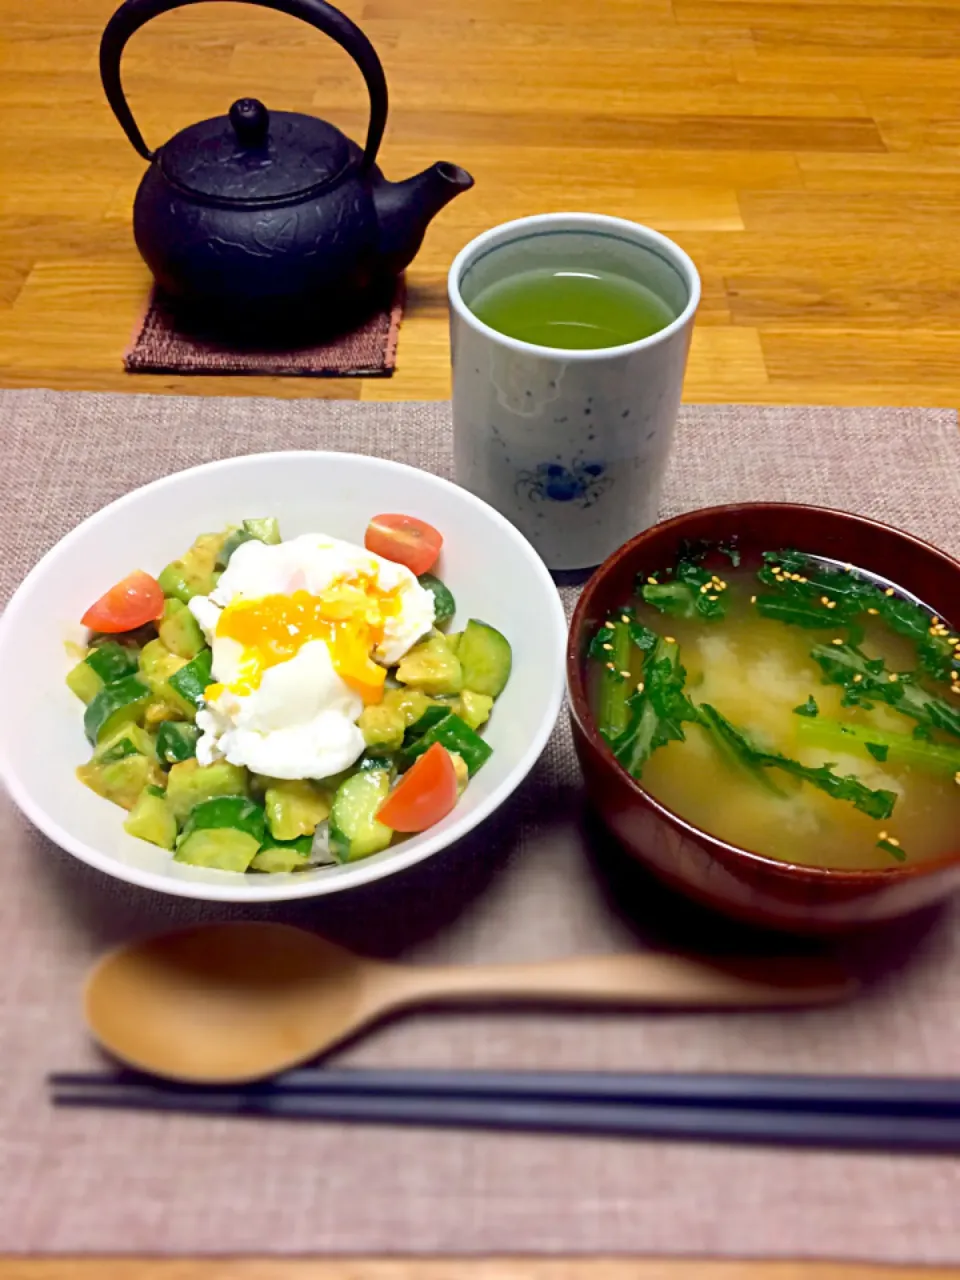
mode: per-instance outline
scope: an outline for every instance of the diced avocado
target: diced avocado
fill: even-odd
[[[271,839],[268,835],[250,866],[251,871],[274,873],[288,873],[307,869],[311,866],[312,836],[304,836],[292,841],[278,842]]]
[[[469,770],[467,765],[463,758],[457,753],[453,751],[448,752],[453,763],[457,781],[457,795],[462,795],[469,781]]]
[[[205,534],[198,537],[188,552],[181,558],[173,561],[164,568],[157,579],[165,596],[172,596],[186,604],[194,595],[208,595],[216,584],[216,561],[225,540],[225,534]]]
[[[189,609],[183,608],[172,616],[160,622],[158,631],[160,640],[172,653],[186,659],[193,659],[206,645],[206,640],[199,625]]]
[[[100,678],[104,684],[112,683],[136,673],[138,666],[138,650],[134,647],[122,645],[116,642],[107,642],[90,650],[84,661]]]
[[[129,723],[122,726],[113,734],[100,740],[95,748],[93,757],[94,761],[101,763],[114,759],[119,759],[126,755],[137,753],[143,755],[152,760],[157,760],[157,745],[152,736],[143,728],[134,723]]]
[[[259,843],[255,837],[245,832],[226,828],[197,830],[178,846],[174,855],[174,861],[196,866],[232,872],[246,872],[250,867],[259,849]]]
[[[141,793],[147,785],[162,781],[162,775],[155,761],[137,753],[133,753],[109,762],[100,762],[93,760],[77,769],[77,777],[86,785],[98,794],[128,810],[132,809]]]
[[[194,713],[204,700],[206,689],[211,682],[212,650],[205,647],[192,659],[173,674],[168,682],[176,695],[193,708]]]
[[[420,690],[403,686],[398,688],[385,690],[381,705],[393,709],[399,710],[403,718],[405,727],[409,727],[417,722],[432,703],[430,698]]]
[[[179,719],[194,719],[196,710],[195,705],[183,697],[170,683],[170,678],[187,665],[187,660],[171,652],[160,638],[148,643],[140,653],[139,662],[141,677],[156,697],[176,711]]]
[[[167,850],[174,849],[177,833],[177,823],[162,792],[158,793],[158,789],[148,786],[141,792],[123,825],[128,833]]]
[[[174,764],[196,757],[196,746],[200,732],[194,724],[168,721],[160,724],[156,740],[156,749],[161,761],[166,764]]]
[[[200,766],[195,758],[176,763],[170,769],[167,780],[167,799],[177,820],[183,823],[195,806],[215,797],[224,796],[245,796],[249,790],[247,771],[241,766],[237,766],[225,761],[218,761],[206,766]]]
[[[501,693],[509,677],[512,664],[512,651],[509,643],[501,633],[487,624],[472,618],[464,630],[456,653],[462,668],[463,686],[476,693],[495,698]]]
[[[331,806],[329,797],[309,780],[273,780],[266,790],[264,798],[267,818],[271,835],[277,840],[293,840],[303,836],[312,836],[319,822],[326,820],[330,813]]]
[[[488,720],[493,706],[494,700],[492,696],[475,692],[469,689],[465,689],[460,693],[458,714],[468,724],[471,729],[477,729]]]
[[[144,724],[147,729],[154,730],[164,723],[173,722],[180,722],[184,720],[185,713],[181,707],[176,707],[161,697],[153,695],[148,702],[144,716]]]
[[[390,792],[390,772],[383,769],[368,769],[352,775],[341,784],[335,795],[330,817],[330,847],[338,862],[345,863],[367,857],[388,847],[393,836],[393,830],[377,820],[376,814]]]
[[[365,707],[361,713],[357,723],[363,735],[367,748],[376,751],[390,751],[398,749],[402,746],[406,724],[403,712],[397,707],[393,707],[382,703]]]
[[[86,660],[82,660],[71,669],[66,678],[66,683],[70,690],[88,706],[104,687],[104,682],[89,665]]]
[[[442,634],[434,633],[426,640],[415,646],[401,660],[396,672],[397,680],[403,684],[416,688],[429,695],[435,695],[459,693],[464,684],[460,660],[451,650]]]
[[[150,690],[145,683],[136,676],[130,676],[104,687],[89,704],[84,715],[84,728],[88,740],[95,744],[112,736],[122,725],[142,721],[150,695]]]
[[[424,573],[418,579],[420,585],[425,589],[431,592],[434,598],[435,621],[438,626],[447,622],[454,616],[456,609],[455,599],[449,589],[440,579],[429,573]]]
[[[164,602],[164,607],[161,621],[165,621],[172,617],[186,608],[184,602],[174,597],[167,597]]]

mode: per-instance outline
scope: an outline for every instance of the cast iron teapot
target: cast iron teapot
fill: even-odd
[[[428,221],[451,199],[474,184],[470,174],[456,165],[440,162],[401,183],[388,182],[374,163],[386,121],[388,97],[382,65],[369,40],[351,20],[324,0],[247,0],[305,20],[337,41],[357,62],[369,92],[371,112],[363,150],[331,124],[310,115],[269,110],[255,98],[235,101],[228,114],[188,126],[155,151],[148,149],[123,93],[120,75],[121,54],[128,39],[151,18],[195,0],[125,0],[105,28],[100,47],[100,72],[107,99],[131,143],[150,164],[140,184],[134,204],[134,235],[138,248],[162,290],[172,298],[233,321],[254,318],[259,322],[306,314],[335,323],[401,271],[418,252]]]

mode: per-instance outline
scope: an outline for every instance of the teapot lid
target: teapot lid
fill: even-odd
[[[229,115],[201,121],[178,133],[160,149],[159,162],[165,177],[178,187],[205,200],[234,205],[267,205],[300,197],[334,182],[351,163],[351,149],[348,140],[337,128],[315,117],[297,113],[271,112],[257,99],[240,99],[231,106]]]

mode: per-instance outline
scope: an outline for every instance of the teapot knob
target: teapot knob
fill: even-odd
[[[269,127],[269,112],[261,101],[251,98],[243,98],[233,103],[229,111],[229,118],[239,143],[246,147],[262,146],[266,139]]]

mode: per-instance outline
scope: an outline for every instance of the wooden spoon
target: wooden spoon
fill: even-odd
[[[477,1002],[693,1008],[710,1009],[810,1005],[838,1001],[853,994],[858,984],[833,961],[818,957],[753,958],[712,963],[656,953],[596,956],[489,967],[415,967],[364,959],[304,930],[277,923],[236,922],[195,928],[135,943],[107,955],[92,970],[85,988],[85,1016],[93,1036],[111,1053],[130,1066],[175,1080],[212,1083],[242,1082],[267,1077],[318,1056],[392,1010],[425,1004]]]

